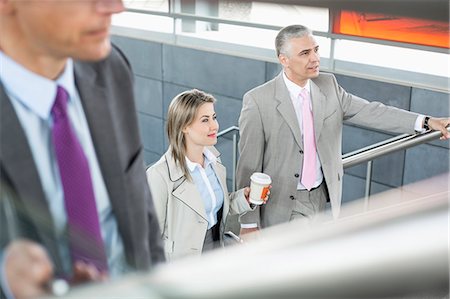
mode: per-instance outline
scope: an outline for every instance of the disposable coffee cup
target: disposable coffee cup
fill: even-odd
[[[264,199],[268,194],[270,188],[269,187],[272,181],[270,176],[266,174],[262,173],[254,172],[250,178],[251,179],[250,192],[250,202],[257,205],[260,205],[264,203]]]

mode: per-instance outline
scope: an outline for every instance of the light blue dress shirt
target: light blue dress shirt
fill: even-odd
[[[68,109],[69,118],[82,146],[89,163],[99,217],[100,225],[108,259],[109,273],[110,277],[114,277],[129,270],[125,257],[123,242],[119,234],[117,224],[96,155],[86,118],[78,92],[75,85],[73,61],[69,59],[62,74],[54,81],[31,72],[10,58],[0,51],[0,79],[10,99],[27,138],[55,226],[58,238],[60,255],[65,271],[70,271],[72,266],[68,246],[64,241],[63,234],[65,233],[67,220],[64,203],[63,192],[51,139],[52,118],[50,113],[55,99],[58,85],[64,87],[69,94]]]
[[[216,163],[217,159],[214,154],[207,149],[203,152],[205,160],[203,168],[200,164],[193,162],[186,158],[187,165],[194,182],[204,203],[208,224],[208,229],[212,228],[218,221],[217,216],[218,211],[221,209],[224,203],[224,193],[212,165]]]

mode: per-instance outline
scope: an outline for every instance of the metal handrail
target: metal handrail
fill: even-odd
[[[370,192],[371,194],[371,187],[373,164],[373,160],[379,157],[398,151],[403,150],[431,141],[440,137],[442,132],[438,131],[425,131],[427,132],[414,134],[404,134],[395,137],[346,154],[342,156],[343,167],[347,168],[367,162],[366,176],[364,198],[365,207],[368,207]],[[450,132],[450,126],[446,129]]]
[[[239,127],[235,126],[232,126],[228,128],[221,131],[217,134],[217,137],[220,137],[232,131],[239,131]]]
[[[368,147],[352,152],[343,155],[343,167],[346,168],[354,166],[397,151],[402,150],[421,144],[437,139],[441,136],[441,131],[427,131],[423,133],[414,134],[410,135],[402,135],[389,139],[384,142],[378,143]],[[450,127],[446,129],[450,132]]]
[[[367,205],[371,189],[372,173],[372,169],[373,160],[379,157],[398,151],[407,149],[439,138],[441,135],[441,131],[432,131],[430,130],[422,133],[412,134],[403,134],[386,140],[342,155],[343,168],[348,168],[367,162],[365,193],[364,197]],[[232,188],[234,192],[236,188],[236,177],[237,155],[237,132],[239,132],[239,127],[235,126],[232,126],[220,132],[216,135],[220,137],[228,133],[233,132],[233,146],[232,177]],[[450,132],[450,126],[446,130]]]
[[[233,136],[232,143],[233,141],[232,161],[232,188],[231,188],[233,192],[236,191],[236,177],[237,157],[237,150],[238,152],[237,143],[237,135],[239,131],[239,127],[235,126],[232,126],[228,128],[224,130],[223,130],[217,134],[217,137],[221,137],[228,133],[233,132]]]

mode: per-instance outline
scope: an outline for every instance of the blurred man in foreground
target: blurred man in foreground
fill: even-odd
[[[139,136],[133,99],[131,70],[125,57],[109,43],[109,31],[112,15],[124,9],[121,0],[50,1],[32,0],[28,1],[0,0],[0,96],[1,130],[0,171],[2,186],[8,186],[14,196],[9,196],[8,203],[14,213],[15,236],[10,236],[12,222],[1,224],[1,291],[8,297],[23,298],[45,294],[45,288],[53,278],[62,278],[74,284],[89,281],[99,281],[134,270],[148,270],[153,264],[164,260],[158,224],[145,176],[142,145]],[[2,222],[7,216],[1,214]]]

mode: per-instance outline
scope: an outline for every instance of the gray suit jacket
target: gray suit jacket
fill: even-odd
[[[268,173],[273,179],[271,192],[268,203],[255,211],[247,214],[240,219],[242,223],[257,223],[263,227],[269,226],[289,221],[294,204],[298,180],[301,179],[301,171],[303,159],[303,151],[302,136],[292,102],[281,72],[276,78],[244,94],[243,105],[239,121],[240,131],[240,157],[237,170],[237,183],[239,187],[248,185],[250,176],[254,171]],[[338,216],[341,202],[343,169],[341,156],[342,129],[344,120],[359,125],[399,133],[413,133],[417,114],[384,105],[378,102],[369,102],[346,92],[337,82],[332,74],[321,73],[318,77],[311,81],[311,95],[313,110],[315,135],[318,153],[334,216]]]
[[[134,103],[132,75],[127,60],[117,49],[114,48],[109,57],[102,61],[95,63],[76,62],[74,66],[76,83],[87,119],[99,163],[108,192],[114,214],[117,220],[119,232],[124,243],[126,258],[130,266],[139,270],[149,269],[151,265],[165,259],[160,235],[160,231],[146,179],[143,155],[143,149],[139,135]],[[0,139],[0,172],[2,186],[9,186],[9,196],[1,196],[2,204],[8,197],[16,215],[15,219],[21,236],[34,240],[44,245],[54,262],[56,274],[61,274],[62,270],[52,218],[26,137],[11,103],[0,81],[0,110],[1,116]],[[8,228],[3,222],[0,231],[1,249],[8,244]],[[5,215],[0,215],[0,219],[6,219]]]

